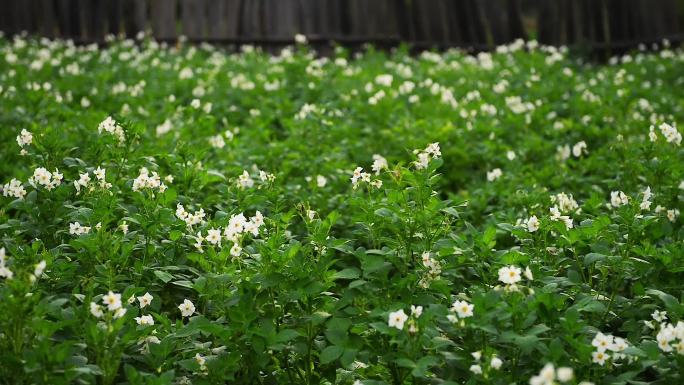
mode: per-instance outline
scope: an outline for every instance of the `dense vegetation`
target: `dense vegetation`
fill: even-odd
[[[15,384],[533,384],[675,384],[684,382],[683,232],[679,209],[684,191],[684,158],[677,123],[684,121],[684,51],[668,48],[617,57],[604,65],[585,63],[562,50],[520,42],[474,56],[458,51],[411,56],[401,49],[390,54],[366,50],[355,55],[339,48],[331,58],[316,57],[303,42],[272,57],[248,46],[235,55],[210,46],[164,46],[151,41],[111,40],[106,47],[75,46],[69,42],[0,37],[0,382]]]

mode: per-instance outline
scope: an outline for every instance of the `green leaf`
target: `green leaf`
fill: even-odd
[[[340,346],[334,345],[330,345],[323,350],[320,355],[320,360],[322,364],[326,364],[331,362],[337,359],[343,354],[344,348]]]
[[[276,341],[280,343],[284,343],[294,339],[302,335],[297,331],[293,329],[284,329],[279,332],[276,336]]]
[[[174,276],[167,272],[160,270],[154,270],[154,275],[158,278],[165,283],[167,283],[174,279]]]
[[[332,277],[333,280],[342,279],[354,279],[359,277],[360,273],[359,269],[355,268],[347,268],[340,271],[334,273]]]

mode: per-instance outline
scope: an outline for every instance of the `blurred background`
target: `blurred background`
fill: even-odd
[[[476,51],[489,49],[519,38],[533,38],[547,45],[568,45],[588,50],[617,52],[635,48],[641,43],[655,43],[667,39],[673,43],[681,42],[684,17],[684,0],[0,0],[0,29],[9,35],[25,32],[51,38],[67,38],[79,43],[103,42],[107,33],[135,37],[139,31],[149,31],[157,40],[173,42],[183,35],[191,41],[204,41],[226,45],[255,44],[271,51],[293,43],[295,34],[304,34],[313,47],[324,50],[334,43],[349,46],[371,43],[380,48],[406,43],[413,49],[460,47]]]

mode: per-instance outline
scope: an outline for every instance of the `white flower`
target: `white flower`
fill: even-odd
[[[33,276],[36,278],[39,278],[43,273],[46,267],[46,262],[44,259],[37,264],[35,265],[34,270]]]
[[[599,331],[592,341],[592,346],[596,347],[598,351],[603,352],[611,347],[613,343],[613,336],[611,335],[606,335],[600,332]]]
[[[224,148],[226,143],[222,135],[217,135],[209,137],[209,142],[212,147],[219,149]]]
[[[616,207],[616,208],[624,205],[628,204],[629,198],[624,192],[620,191],[612,191],[611,194],[611,200],[610,202],[611,206]]]
[[[121,308],[122,304],[121,299],[121,294],[111,292],[110,290],[107,295],[104,296],[102,300],[105,305],[107,305],[109,311],[114,311],[120,308]]]
[[[439,158],[441,155],[441,150],[438,142],[437,142],[429,144],[425,149],[424,152],[429,154],[434,158]]]
[[[451,311],[456,312],[460,318],[467,318],[473,316],[474,305],[469,303],[465,301],[457,300],[452,304]]]
[[[422,169],[426,169],[428,167],[429,161],[429,154],[424,152],[422,152],[418,154],[418,159],[415,163],[416,168],[420,170]]]
[[[97,318],[101,318],[104,314],[102,307],[94,302],[91,302],[90,305],[90,313]]]
[[[2,186],[3,195],[6,197],[12,197],[22,199],[26,196],[27,192],[24,188],[22,184],[19,180],[13,178],[10,182]]]
[[[371,167],[371,169],[377,174],[375,175],[379,174],[382,169],[387,169],[388,167],[388,163],[386,159],[380,155],[379,154],[375,154],[371,157],[373,158],[373,163]]]
[[[244,170],[242,174],[238,176],[237,186],[242,189],[246,188],[250,188],[254,186],[254,181],[249,174],[248,171]]]
[[[574,145],[572,149],[572,153],[575,157],[579,157],[583,154],[587,154],[587,145],[585,141],[580,141]]]
[[[389,327],[394,327],[400,330],[402,330],[404,326],[404,323],[407,321],[408,317],[404,312],[402,308],[399,310],[394,312],[390,312],[388,322]]]
[[[535,215],[533,215],[527,219],[525,223],[526,226],[529,232],[535,232],[539,229],[540,223],[538,219]]]
[[[478,375],[482,374],[482,370],[481,366],[477,364],[474,364],[470,366],[469,370],[473,373],[477,375]]]
[[[682,135],[677,131],[676,127],[666,123],[662,123],[658,127],[668,143],[675,143],[676,145],[680,145],[682,140]]]
[[[479,361],[481,358],[481,351],[475,351],[477,352],[472,352],[471,355],[475,360]]]
[[[566,367],[559,367],[556,372],[557,377],[560,382],[568,382],[572,380],[574,376],[574,373],[572,368]]]
[[[295,34],[294,39],[297,44],[306,44],[307,42],[307,38],[305,35],[301,34],[297,33],[299,34]]]
[[[135,319],[138,325],[146,325],[144,326],[150,325],[154,325],[154,321],[152,316],[150,315],[143,315],[139,317],[135,317]]]
[[[76,222],[69,224],[69,233],[73,235],[81,235],[89,233],[91,231],[91,227],[85,226],[80,225],[80,223]]]
[[[317,175],[316,180],[317,187],[321,188],[325,186],[327,184],[327,180],[325,176],[321,175]]]
[[[141,309],[146,307],[146,306],[150,305],[154,297],[148,292],[147,292],[142,296],[137,298],[138,301]]]
[[[420,306],[411,305],[411,315],[415,317],[415,318],[419,318],[421,315],[423,311],[423,308],[424,307]]]
[[[93,172],[97,179],[101,181],[105,180],[105,178],[106,170],[98,166],[98,168]]]
[[[217,229],[213,228],[209,230],[208,229],[208,233],[205,239],[210,243],[213,245],[219,245],[220,247],[221,237],[221,231]]]
[[[680,211],[677,209],[669,209],[668,211],[667,209],[666,215],[669,221],[671,222],[675,222],[677,217],[680,215]]]
[[[664,322],[667,318],[667,313],[666,311],[662,311],[654,310],[654,311],[651,315],[651,316],[655,321],[660,322]]]
[[[502,171],[500,168],[496,168],[492,170],[487,172],[487,179],[490,183],[491,182],[496,180],[502,176]]]
[[[499,370],[503,363],[503,361],[499,358],[497,356],[493,356],[491,360],[490,366],[494,369],[497,370]]]
[[[526,279],[532,281],[533,279],[533,275],[531,270],[528,265],[528,267],[526,267],[523,273]]]
[[[23,147],[32,143],[33,137],[32,133],[26,130],[27,129],[22,129],[21,133],[16,138],[17,144],[21,147]]]
[[[242,251],[242,249],[239,244],[235,243],[234,243],[230,250],[230,255],[234,257],[239,257]]]
[[[98,132],[100,133],[105,132],[110,134],[114,136],[118,139],[119,143],[125,142],[125,134],[123,128],[110,116],[109,116],[98,125]]]
[[[185,299],[183,303],[178,306],[178,307],[181,312],[182,317],[189,317],[195,313],[195,307],[193,303],[187,299]]]
[[[602,366],[606,363],[604,362],[610,357],[603,351],[597,351],[592,353],[592,362],[597,363]]]
[[[507,266],[503,267],[498,270],[499,281],[500,281],[506,284],[515,284],[521,280],[521,269],[516,266]]]
[[[116,319],[123,317],[126,314],[127,310],[126,308],[120,307],[114,311],[113,318]]]

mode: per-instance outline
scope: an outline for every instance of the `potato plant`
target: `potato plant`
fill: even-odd
[[[104,46],[78,46],[69,41],[0,36],[0,384],[341,384],[345,385],[456,384],[675,384],[684,382],[684,248],[680,212],[684,189],[684,157],[678,123],[684,121],[684,51],[666,43],[595,64],[568,50],[517,41],[488,53],[470,54],[457,50],[410,55],[404,46],[390,52],[337,50],[329,57],[318,56],[303,41],[273,56],[248,45],[233,53],[212,45],[160,44],[144,36],[132,41],[110,37]]]

